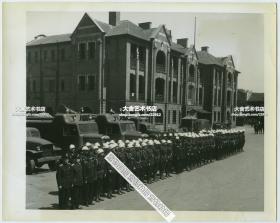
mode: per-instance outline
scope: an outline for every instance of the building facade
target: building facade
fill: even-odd
[[[154,123],[160,129],[165,130],[178,128],[182,117],[191,116],[208,119],[212,122],[230,122],[234,124],[234,120],[230,115],[236,103],[238,73],[235,69],[231,56],[219,58],[211,55],[205,47],[198,53],[193,45],[188,46],[188,38],[177,39],[176,44],[172,39],[172,32],[164,25],[153,28],[151,22],[141,23],[137,25],[127,20],[121,21],[119,12],[109,12],[109,24],[93,19],[89,14],[85,13],[74,31],[70,34],[51,36],[40,35],[27,44],[27,105],[40,105],[50,107],[54,112],[61,103],[75,110],[85,106],[90,108],[94,113],[103,113],[113,109],[117,114],[122,107],[134,105],[141,106],[151,105],[157,107],[157,112],[162,116],[150,118],[150,122]]]

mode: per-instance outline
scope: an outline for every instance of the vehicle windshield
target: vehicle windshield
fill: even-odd
[[[36,137],[40,138],[40,132],[37,130],[27,130],[27,137]]]
[[[65,125],[63,128],[63,135],[66,136],[77,136],[78,134],[77,126],[75,125]]]
[[[98,133],[98,127],[96,123],[85,123],[77,125],[79,126],[80,133],[84,134],[87,133]]]
[[[136,128],[134,123],[120,123],[121,129],[123,132],[128,131],[126,132],[131,132],[136,131]]]

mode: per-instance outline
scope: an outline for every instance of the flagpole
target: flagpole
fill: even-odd
[[[194,48],[196,44],[196,17],[195,15],[194,28]]]

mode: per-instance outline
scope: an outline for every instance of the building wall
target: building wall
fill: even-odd
[[[50,107],[54,109],[62,102],[66,104],[71,104],[72,98],[74,94],[72,90],[74,86],[73,85],[73,62],[72,47],[70,42],[66,42],[64,43],[52,44],[36,46],[32,47],[27,47],[27,93],[27,105],[44,105]]]

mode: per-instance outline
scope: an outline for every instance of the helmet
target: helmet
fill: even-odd
[[[70,144],[69,147],[69,149],[75,149],[75,145],[74,144]]]
[[[82,151],[86,151],[90,149],[86,146],[83,146],[82,149]]]

